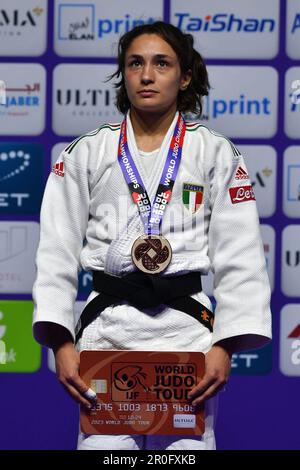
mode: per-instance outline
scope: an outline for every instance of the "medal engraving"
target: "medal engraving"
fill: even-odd
[[[142,235],[136,239],[132,247],[131,254],[133,262],[138,269],[146,273],[150,273],[152,274],[159,273],[166,269],[171,260],[172,254],[172,249],[167,239],[160,235]]]

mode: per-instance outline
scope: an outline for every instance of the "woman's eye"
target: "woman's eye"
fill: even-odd
[[[129,65],[129,66],[134,67],[138,66],[140,65],[140,61],[138,60],[134,60],[130,62]]]
[[[160,60],[158,63],[159,66],[162,67],[166,67],[167,66],[167,62],[163,60]]]

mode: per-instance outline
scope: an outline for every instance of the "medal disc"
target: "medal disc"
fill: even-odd
[[[138,269],[146,273],[154,274],[159,273],[166,269],[170,262],[172,257],[172,250],[170,244],[166,238],[161,235],[151,234],[153,235],[142,235],[136,239],[132,246],[131,255],[133,262]]]

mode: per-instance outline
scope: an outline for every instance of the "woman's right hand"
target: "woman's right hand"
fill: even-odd
[[[74,346],[73,342],[69,341],[53,349],[56,366],[56,371],[58,379],[70,396],[76,401],[88,409],[91,409],[93,405],[95,405],[97,401],[96,394],[94,399],[90,398],[87,399],[84,395],[89,389],[80,377],[79,374],[79,355]]]

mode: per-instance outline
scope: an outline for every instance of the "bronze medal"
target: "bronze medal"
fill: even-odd
[[[152,235],[142,235],[137,238],[133,244],[131,252],[132,261],[138,269],[145,273],[154,274],[164,271],[170,263],[172,256],[172,250],[170,244],[166,238],[161,235],[150,234]]]

